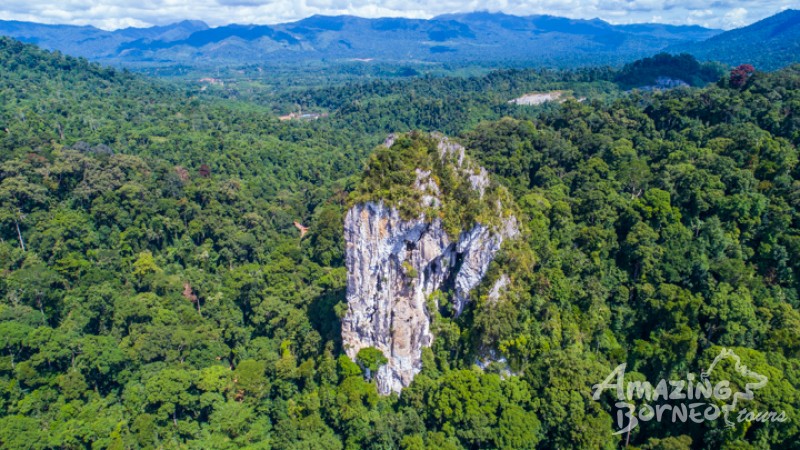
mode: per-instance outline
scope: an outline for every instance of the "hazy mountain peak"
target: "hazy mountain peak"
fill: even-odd
[[[294,22],[274,25],[253,25],[233,24],[212,28],[202,21],[188,20],[162,26],[111,31],[72,26],[44,27],[38,24],[0,22],[0,33],[69,54],[117,64],[138,65],[158,61],[162,64],[194,64],[198,61],[229,64],[260,62],[264,63],[319,59],[334,60],[364,59],[382,61],[413,61],[486,63],[509,62],[515,64],[569,67],[602,64],[618,65],[659,52],[669,46],[708,39],[719,31],[696,27],[673,27],[657,24],[613,25],[599,19],[583,20],[544,15],[517,16],[499,12],[478,11],[466,13],[448,14],[429,19],[386,18],[370,19],[347,15],[334,16],[316,15]]]
[[[733,65],[748,63],[755,65],[758,69],[768,70],[777,69],[795,62],[800,61],[800,11],[789,9],[745,27],[728,31],[712,37],[705,41],[674,46],[667,49],[672,52],[688,52],[701,59],[721,61]]]

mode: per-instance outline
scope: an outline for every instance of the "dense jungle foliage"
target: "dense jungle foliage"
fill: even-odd
[[[528,72],[502,72],[467,81],[443,78],[418,94],[382,81],[326,91],[317,102],[337,102],[328,119],[279,122],[268,102],[223,100],[0,38],[0,447],[42,449],[116,448],[433,449],[618,448],[793,448],[800,440],[800,234],[800,67],[750,75],[741,85],[724,79],[708,87],[609,96],[615,100],[570,101],[533,110],[506,105],[512,95],[549,87]],[[372,149],[391,131],[418,129],[458,134],[473,158],[514,196],[528,232],[524,256],[509,250],[502,258],[528,259],[504,302],[476,300],[459,319],[432,312],[436,341],[425,353],[423,371],[401,396],[382,397],[341,349],[339,319],[345,312],[342,219],[349,194],[370,179],[360,175]],[[737,422],[729,429],[722,419],[700,423],[643,422],[629,435],[619,434],[613,395],[592,400],[592,389],[623,361],[632,380],[682,379],[707,367],[723,347],[732,348],[750,368],[770,378],[745,407],[755,411],[785,411],[786,422]],[[464,83],[489,84],[505,79],[507,99],[483,106],[462,92]],[[510,372],[476,367],[475,350],[490,345],[507,358]],[[567,71],[559,83],[578,82],[604,93],[614,72],[598,82]],[[396,91],[381,105],[382,91],[361,102],[357,90],[380,85]],[[745,382],[726,364],[722,374],[741,389]],[[460,100],[444,109],[443,93]],[[310,227],[302,239],[293,221]]]
[[[695,58],[688,54],[672,55],[665,53],[661,53],[649,58],[644,58],[624,66],[616,76],[614,80],[626,87],[652,86],[657,85],[660,79],[679,80],[688,85],[699,87],[718,80],[725,74],[725,66],[719,63],[713,62],[700,63]]]

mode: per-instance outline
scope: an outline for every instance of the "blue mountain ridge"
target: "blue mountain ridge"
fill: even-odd
[[[665,48],[703,41],[717,35],[721,31],[694,26],[675,26],[659,24],[614,25],[598,19],[582,20],[543,15],[517,16],[502,13],[474,12],[439,16],[428,20],[396,18],[369,19],[352,16],[313,16],[294,22],[272,25],[249,25],[233,24],[212,28],[200,21],[186,21],[164,26],[107,31],[92,27],[0,21],[0,34],[36,44],[44,48],[107,63],[129,65],[150,61],[181,64],[203,63],[214,64],[319,60],[354,60],[498,63],[505,62],[560,66],[608,64],[616,65],[653,54]]]

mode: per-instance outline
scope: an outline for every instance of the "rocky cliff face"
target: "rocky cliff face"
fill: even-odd
[[[355,360],[359,350],[369,347],[378,348],[387,357],[388,363],[380,368],[375,376],[380,393],[398,392],[409,384],[422,367],[421,357],[422,349],[431,345],[433,338],[430,329],[430,319],[426,304],[430,295],[436,290],[451,291],[455,314],[460,314],[469,299],[470,291],[481,282],[504,240],[518,235],[517,226],[514,216],[503,219],[502,226],[493,228],[477,223],[461,232],[455,239],[447,234],[439,217],[432,220],[421,214],[413,220],[403,220],[397,210],[379,200],[356,205],[346,214],[345,223],[348,310],[343,322],[343,342],[348,356]],[[439,188],[428,172],[417,170],[415,189],[419,190],[425,207],[438,208],[441,204]],[[463,148],[442,138],[439,147],[441,157],[451,160],[461,168],[464,163]],[[469,169],[465,177],[481,196],[489,184],[486,171]],[[495,291],[503,289],[508,281],[505,277]]]

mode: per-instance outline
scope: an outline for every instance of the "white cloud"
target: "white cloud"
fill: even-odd
[[[744,8],[740,7],[731,10],[726,13],[724,17],[727,23],[734,27],[739,27],[747,24],[748,10]]]
[[[90,24],[105,29],[138,26],[161,25],[185,19],[201,19],[214,26],[230,23],[278,23],[296,20],[315,14],[337,15],[350,14],[366,17],[400,17],[429,18],[440,14],[481,10],[500,11],[518,15],[547,14],[576,18],[600,18],[615,23],[630,23],[655,21],[676,24],[696,24],[727,29],[748,24],[792,6],[794,0],[444,0],[434,3],[423,0],[145,0],[63,0],[56,2],[49,0],[4,0],[0,6],[0,19],[33,21],[48,23]]]

